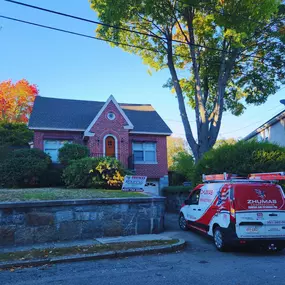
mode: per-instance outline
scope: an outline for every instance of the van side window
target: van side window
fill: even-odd
[[[190,205],[198,205],[200,196],[200,193],[201,189],[197,189],[199,190],[194,191],[190,197],[189,199],[190,201]]]

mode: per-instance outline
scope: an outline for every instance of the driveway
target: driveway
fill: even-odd
[[[217,251],[213,245],[211,240],[193,232],[183,232],[178,229],[177,222],[177,215],[167,215],[166,222],[167,236],[183,238],[187,241],[189,245],[185,251],[169,254],[132,257],[127,258],[73,263],[56,265],[49,267],[30,268],[15,270],[14,272],[4,271],[0,272],[0,284],[3,285],[33,285],[50,284],[54,285],[61,284],[70,285],[89,284],[87,285],[96,284],[104,285],[111,284],[126,284],[131,285],[136,284],[140,285],[153,284],[157,285],[164,284],[197,284],[206,285],[215,284],[220,285],[284,284],[285,252],[274,254],[269,254],[246,251],[238,251],[227,253],[221,253]]]

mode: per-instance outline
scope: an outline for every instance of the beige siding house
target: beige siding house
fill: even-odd
[[[263,124],[248,135],[244,138],[244,140],[248,140],[255,139],[258,141],[268,141],[285,147],[285,110],[284,110],[278,114],[265,123]]]

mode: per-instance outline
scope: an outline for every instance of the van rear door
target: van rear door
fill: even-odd
[[[236,226],[237,236],[240,238],[285,238],[285,212],[284,203],[285,205],[284,196],[281,187],[275,184],[257,183],[243,184],[242,183],[234,185],[234,192],[236,216]]]

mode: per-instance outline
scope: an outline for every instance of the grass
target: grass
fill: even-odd
[[[54,188],[34,188],[32,189],[0,189],[0,202],[38,201],[51,200],[77,199],[107,198],[121,198],[142,197],[146,197],[146,194],[142,193],[134,192],[124,192],[120,190],[115,190],[93,189],[76,189]]]
[[[68,256],[82,254],[91,254],[109,251],[128,250],[126,249],[142,248],[150,246],[172,245],[178,242],[178,240],[174,239],[172,240],[163,240],[143,241],[123,243],[98,244],[86,246],[78,246],[58,248],[38,249],[34,249],[27,251],[20,251],[0,254],[0,262],[6,262],[11,261],[41,259],[48,259],[57,257],[62,256]]]

